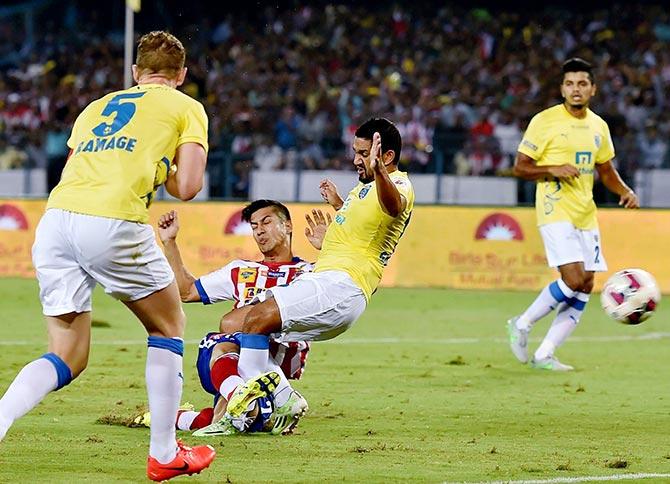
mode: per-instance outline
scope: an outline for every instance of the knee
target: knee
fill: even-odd
[[[583,282],[581,292],[588,294],[589,294],[593,291],[594,283],[594,276],[591,274],[587,274],[587,276]]]
[[[258,307],[256,307],[246,315],[243,325],[242,333],[251,334],[266,334],[264,322],[263,312],[259,310],[257,312]]]
[[[594,282],[594,277],[593,273],[581,270],[571,270],[561,275],[564,282],[571,290],[580,292],[589,293],[592,291]]]
[[[573,291],[581,291],[585,281],[583,274],[577,273],[570,273],[562,276],[563,282]]]

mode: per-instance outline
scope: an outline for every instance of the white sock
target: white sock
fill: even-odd
[[[23,367],[0,400],[0,440],[2,440],[13,422],[27,413],[41,402],[47,394],[56,389],[58,385],[58,377],[57,372],[53,364],[45,358],[39,358]]]
[[[538,360],[553,356],[555,350],[563,344],[576,327],[583,313],[585,306],[591,295],[580,292],[576,292],[574,297],[562,304],[547,334],[534,356]]]
[[[532,328],[533,324],[556,308],[559,303],[567,300],[573,297],[576,292],[570,289],[560,278],[545,287],[535,300],[519,318],[516,323],[519,329],[528,331]]]
[[[292,391],[293,390],[288,380],[284,374],[281,368],[275,361],[271,356],[268,362],[269,371],[274,371],[278,373],[280,377],[280,381],[277,387],[273,393],[274,402],[276,407],[280,407],[284,405],[289,399]]]
[[[196,411],[182,411],[179,415],[177,422],[177,428],[183,431],[187,431],[191,430],[191,425],[200,412]]]
[[[240,355],[238,365],[238,371],[241,376],[247,380],[268,371],[269,351],[269,340],[267,336],[254,334],[242,334],[237,337],[240,343]]]
[[[245,380],[239,375],[231,375],[224,380],[221,385],[219,391],[220,395],[224,397],[227,401],[230,395],[235,389],[239,385],[245,383]]]
[[[159,462],[164,464],[173,460],[176,455],[176,439],[175,420],[181,399],[183,380],[182,367],[183,341],[178,338],[167,338],[150,336],[146,366],[146,379],[149,407],[151,413],[150,446],[149,454]]]

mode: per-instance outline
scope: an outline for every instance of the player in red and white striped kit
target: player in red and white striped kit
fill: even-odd
[[[176,276],[182,301],[209,304],[224,301],[235,301],[235,309],[221,321],[221,333],[210,333],[201,341],[198,364],[198,370],[203,388],[215,396],[214,408],[203,409],[199,412],[179,411],[177,425],[180,430],[193,430],[202,428],[221,418],[230,393],[252,375],[238,375],[237,370],[237,348],[234,342],[234,335],[224,335],[228,320],[242,320],[252,299],[269,288],[289,284],[298,274],[312,271],[312,265],[293,255],[291,247],[292,225],[288,209],[281,203],[270,200],[256,200],[244,208],[242,218],[251,224],[254,238],[265,259],[259,261],[234,260],[222,268],[196,279],[184,265],[176,241],[179,228],[179,220],[175,211],[168,212],[161,217],[158,224],[158,232],[164,246],[167,258]],[[282,342],[278,339],[271,344],[271,357],[284,373],[279,378],[299,379],[302,374],[310,344],[304,341],[292,342]],[[322,215],[315,213],[315,218],[323,219],[324,224],[310,224],[312,231],[305,231],[308,238],[318,248],[325,231],[326,225]],[[305,400],[300,396],[302,408],[298,409],[295,421],[276,422],[272,433],[279,433],[287,428],[292,429],[307,408]]]

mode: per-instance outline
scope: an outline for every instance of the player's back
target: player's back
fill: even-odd
[[[72,151],[57,187],[51,192],[47,208],[58,208],[74,212],[145,223],[148,218],[148,209],[156,190],[166,179],[178,146],[187,142],[199,143],[207,150],[207,119],[204,109],[200,103],[175,89],[159,84],[143,84],[121,91],[112,92],[89,104],[75,121],[68,144]]]

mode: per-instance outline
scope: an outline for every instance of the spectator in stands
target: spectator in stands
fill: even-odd
[[[4,135],[0,135],[0,170],[15,169],[22,168],[29,158],[25,151],[22,150],[13,145],[8,143],[7,139]]]
[[[253,163],[255,169],[262,171],[269,171],[279,169],[282,159],[282,151],[280,147],[272,142],[272,138],[270,136],[260,133],[256,139]]]
[[[260,9],[250,14],[212,12],[209,21],[187,26],[181,18],[173,17],[174,29],[189,32],[191,52],[200,53],[188,68],[193,75],[193,89],[210,113],[212,150],[230,150],[229,134],[240,112],[249,116],[252,132],[269,132],[285,154],[278,167],[293,170],[300,155],[307,166],[349,169],[349,163],[341,163],[351,146],[352,133],[370,113],[398,119],[398,113],[420,107],[419,126],[431,129],[428,111],[438,110],[440,118],[431,141],[449,173],[455,170],[453,158],[466,142],[462,132],[495,136],[503,154],[511,154],[515,125],[552,102],[557,73],[554,59],[566,57],[568,51],[581,50],[599,66],[595,74],[599,80],[598,110],[608,119],[620,116],[634,140],[648,118],[658,118],[661,141],[670,134],[670,119],[659,117],[670,111],[670,57],[660,20],[667,17],[664,7],[647,4],[643,10],[634,4],[598,11],[586,7],[577,13],[564,8],[550,13],[539,6],[516,12],[499,5],[494,13],[455,5],[445,6],[416,4],[390,9],[381,15],[372,30],[366,6],[350,4],[325,5],[321,16],[311,6]],[[74,30],[58,20],[63,14],[55,1],[36,15],[36,22],[48,26],[35,32],[35,48],[23,43],[21,29],[8,19],[0,19],[0,29],[7,38],[0,42],[0,119],[11,132],[18,125],[48,132],[57,111],[77,112],[92,99],[121,85],[121,43],[104,22],[104,15],[77,10],[80,28]],[[326,113],[327,122],[318,142],[314,135],[311,117]],[[431,163],[414,157],[416,171],[432,171]],[[261,146],[253,136],[248,144],[248,161]],[[579,37],[574,36],[572,25],[585,25]],[[487,147],[491,159],[497,157],[494,144]],[[477,118],[483,106],[487,120]],[[83,51],[81,56],[66,55],[73,51]],[[299,113],[310,113],[303,122]]]
[[[508,110],[503,110],[498,119],[494,124],[493,131],[493,135],[496,139],[502,153],[511,160],[514,160],[516,155],[517,150],[522,138],[522,133],[517,121],[513,116],[512,112]]]
[[[61,174],[66,162],[68,154],[67,140],[69,135],[68,131],[64,124],[55,119],[46,125],[45,152],[47,159],[47,192],[50,192],[57,185],[60,180]]]
[[[645,124],[645,128],[638,136],[638,147],[640,155],[640,160],[639,167],[646,169],[658,169],[664,167],[666,163],[668,152],[668,143],[659,136],[658,129],[656,122],[652,120],[648,120]]]

